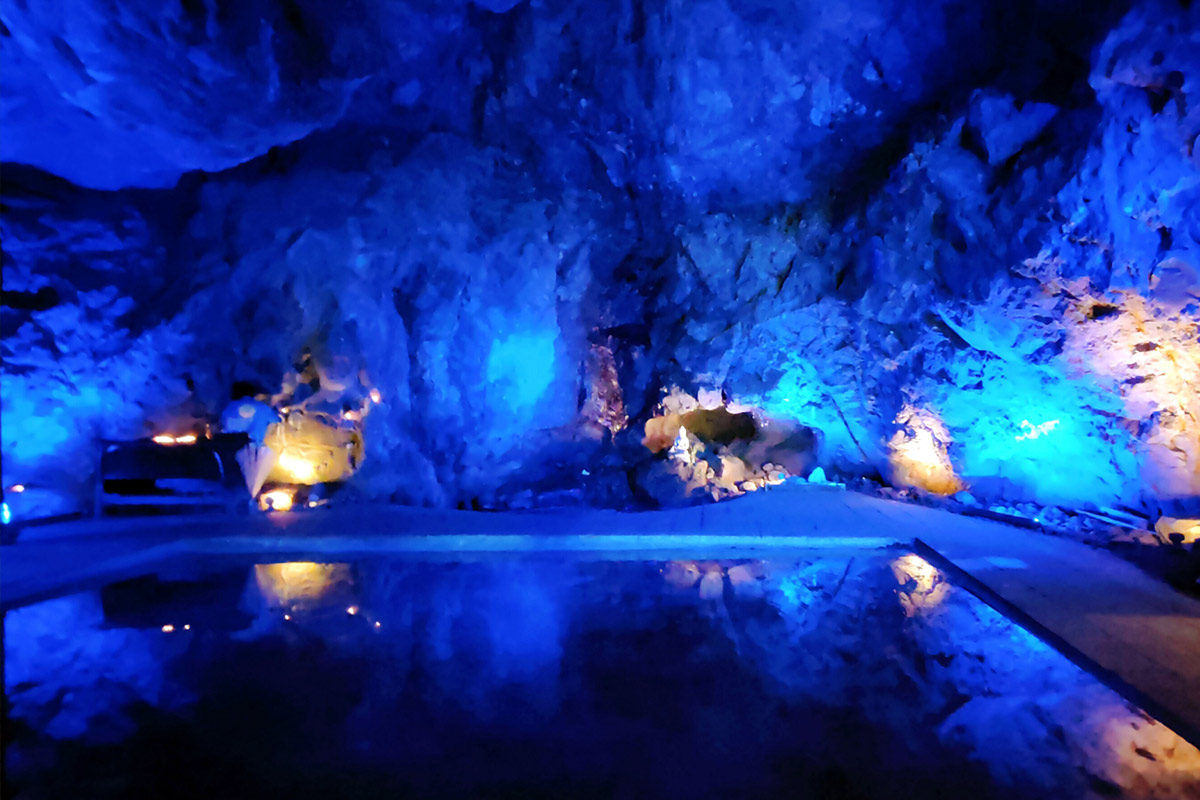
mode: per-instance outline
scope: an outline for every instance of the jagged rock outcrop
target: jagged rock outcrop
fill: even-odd
[[[252,381],[274,394],[306,350],[349,394],[381,393],[366,422],[367,458],[356,484],[367,495],[417,503],[484,505],[569,493],[578,502],[635,503],[643,424],[668,389],[720,393],[731,409],[820,430],[819,464],[837,474],[970,487],[975,495],[1184,512],[1200,498],[1200,344],[1200,161],[1197,153],[1200,8],[1162,0],[1145,4],[903,4],[874,0],[794,14],[737,2],[377,4],[362,1],[338,14],[317,5],[145,8],[57,15],[20,3],[1,12],[6,82],[2,155],[90,187],[171,186],[153,191],[88,192],[8,164],[4,192],[4,469],[19,480],[56,484],[83,461],[49,441],[88,450],[95,435],[131,435],[197,413],[218,413],[233,381]],[[897,467],[897,451],[937,461],[936,470]]]
[[[254,1],[227,4],[197,0],[177,4],[68,2],[64,4],[13,3],[0,12],[3,36],[0,59],[6,82],[0,120],[5,132],[0,152],[4,161],[30,164],[89,188],[170,187],[187,171],[218,172],[341,121],[355,102],[357,113],[394,118],[397,127],[407,127],[409,115],[419,118],[418,126],[468,117],[471,91],[487,70],[464,3],[410,5],[354,1],[346,4]]]

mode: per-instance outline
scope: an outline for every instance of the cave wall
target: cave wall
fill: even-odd
[[[765,2],[300,3],[197,3],[179,5],[66,2],[58,9],[16,2],[0,11],[3,278],[3,452],[5,480],[43,488],[38,514],[81,504],[98,438],[142,435],[220,411],[233,381],[253,381],[273,393],[306,348],[349,398],[378,387],[383,401],[366,420],[367,459],[354,487],[368,497],[441,505],[490,503],[522,487],[576,487],[600,463],[616,474],[640,453],[635,437],[606,434],[586,418],[596,347],[611,350],[632,430],[670,386],[720,391],[731,405],[820,429],[827,468],[900,480],[894,446],[928,418],[959,479],[982,496],[1176,510],[1200,498],[1200,160],[1194,84],[1200,72],[1200,7],[1184,3],[896,3],[886,0],[781,7]]]

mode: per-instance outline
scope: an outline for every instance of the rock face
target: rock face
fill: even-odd
[[[414,76],[435,72],[443,82],[437,89],[453,94],[452,60],[476,43],[464,30],[466,6],[421,9],[367,1],[344,4],[251,2],[226,4],[203,0],[172,5],[152,2],[98,3],[71,1],[59,4],[15,3],[2,14],[4,43],[0,60],[6,79],[5,101],[0,108],[0,122],[5,128],[2,159],[33,165],[90,188],[169,187],[190,170],[216,172],[242,163],[339,121],[360,90],[362,105],[374,107],[386,95],[386,108],[403,112],[422,96],[423,88]],[[466,74],[482,66],[466,58],[458,67]]]
[[[67,509],[83,495],[95,437],[140,435],[220,412],[237,380],[273,396],[306,350],[350,403],[374,388],[382,398],[365,422],[367,457],[354,485],[366,495],[403,502],[495,507],[550,496],[619,505],[637,502],[637,476],[665,469],[641,443],[645,423],[672,386],[729,411],[820,433],[816,460],[825,470],[995,498],[1187,513],[1200,495],[1200,103],[1200,8],[1162,0],[1144,4],[903,2],[864,0],[787,12],[753,2],[359,3],[306,3],[45,8],[16,2],[0,10],[4,184],[3,453],[5,478],[65,489],[45,508]],[[922,442],[926,431],[937,464],[897,463],[895,442]]]

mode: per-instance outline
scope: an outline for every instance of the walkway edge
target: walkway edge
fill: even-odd
[[[1006,599],[982,581],[918,537],[912,543],[913,551],[950,576],[952,584],[963,588],[1020,627],[1028,631],[1123,698],[1171,729],[1194,746],[1200,749],[1200,730],[1170,709],[1127,682],[1116,673],[1104,667],[1026,612]]]

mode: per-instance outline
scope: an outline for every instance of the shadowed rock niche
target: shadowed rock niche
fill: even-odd
[[[160,437],[174,447],[222,430],[231,401],[259,402],[245,428],[279,426],[231,468],[265,473],[247,486],[281,504],[365,501],[483,510],[568,504],[629,508],[722,500],[800,478],[935,502],[940,495],[1009,509],[1028,503],[1035,518],[1076,509],[1186,520],[1200,517],[1200,106],[1200,3],[852,0],[841,4],[551,2],[187,3],[105,12],[82,0],[53,8],[12,2],[1,9],[3,313],[3,469],[7,507],[18,520],[89,509],[102,441]]]
[[[813,429],[793,423],[755,417],[751,411],[725,405],[719,392],[700,391],[700,400],[676,388],[659,406],[660,413],[645,422],[643,445],[658,458],[643,467],[639,476],[640,485],[658,504],[669,505],[700,499],[720,500],[781,483],[790,477],[809,478],[818,462],[820,434]]]

